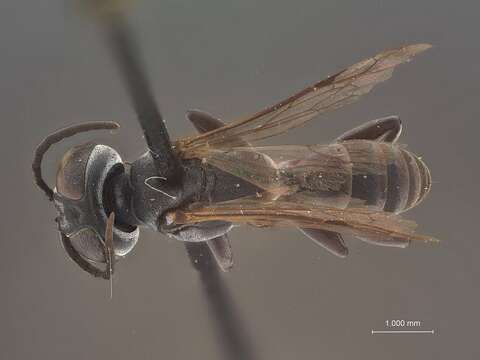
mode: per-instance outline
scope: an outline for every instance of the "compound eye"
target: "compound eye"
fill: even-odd
[[[83,259],[96,263],[105,263],[103,244],[97,233],[91,229],[85,228],[70,236],[70,241],[73,247]]]
[[[81,199],[85,192],[85,181],[86,167],[91,153],[95,145],[91,144],[82,145],[74,147],[67,152],[63,157],[59,166],[56,177],[56,191],[63,196],[70,199],[75,200]]]

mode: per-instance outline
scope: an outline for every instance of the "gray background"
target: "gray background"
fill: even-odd
[[[478,1],[362,1],[310,0],[286,1],[140,0],[132,17],[153,85],[173,138],[193,132],[183,115],[188,108],[201,108],[228,120],[264,107],[340,69],[384,49],[415,42],[430,42],[436,46],[396,72],[393,78],[358,103],[315,121],[272,142],[276,144],[303,144],[327,142],[342,132],[369,119],[398,113],[406,125],[402,140],[430,165],[434,181],[432,193],[423,204],[406,215],[420,223],[420,229],[443,240],[439,245],[416,244],[405,251],[373,247],[350,239],[350,257],[346,260],[337,260],[296,232],[241,228],[232,233],[236,265],[232,272],[223,276],[256,352],[260,359],[429,359],[478,358],[478,262],[478,132],[480,83]],[[67,142],[51,152],[43,168],[52,182],[57,162],[67,147],[91,138],[111,144],[129,161],[144,152],[144,144],[123,86],[95,26],[63,1],[6,0],[0,3],[1,178],[2,199],[0,235],[0,359],[219,359],[224,358],[197,275],[186,257],[183,245],[146,230],[132,256],[118,264],[113,300],[108,299],[108,284],[85,275],[65,255],[54,227],[55,210],[33,185],[30,167],[33,149],[43,137],[56,128],[87,120],[118,120],[123,127],[114,135],[96,133]],[[371,335],[371,329],[382,329],[386,319],[421,320],[423,329],[435,329],[435,335]]]

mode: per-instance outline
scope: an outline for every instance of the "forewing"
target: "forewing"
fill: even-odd
[[[205,162],[235,176],[251,183],[267,192],[270,198],[277,198],[281,196],[301,196],[306,202],[315,202],[322,201],[327,198],[336,201],[337,205],[350,201],[352,175],[382,175],[385,170],[385,165],[380,157],[371,156],[370,146],[372,142],[361,140],[349,141],[349,151],[343,144],[315,145],[305,146],[299,145],[252,147],[238,147],[230,149],[211,149],[201,155]],[[355,155],[355,166],[353,166],[351,159],[352,154]]]
[[[179,140],[176,145],[184,158],[199,157],[202,150],[210,147],[219,148],[229,148],[234,139],[239,137],[246,141],[252,141],[264,139],[284,132],[292,128],[298,127],[315,116],[341,107],[355,101],[362,95],[366,94],[377,84],[390,78],[395,67],[400,64],[408,61],[415,55],[431,47],[427,44],[415,44],[393,50],[385,51],[373,57],[360,62],[305,89],[287,99],[249,117],[236,120],[218,129],[202,134]]]
[[[423,241],[437,241],[433,238],[428,236],[416,234],[414,231],[416,226],[415,222],[403,219],[394,214],[362,208],[353,208],[341,209],[319,206],[305,206],[299,203],[282,201],[266,201],[255,199],[243,198],[232,201],[185,210],[178,210],[169,214],[167,220],[169,224],[191,224],[206,221],[219,220],[242,224],[248,224],[263,227],[299,227],[313,229],[320,229],[340,233],[353,235],[357,237],[375,240],[380,239],[385,242],[389,240],[393,242],[418,240]]]
[[[338,187],[348,176],[350,166],[347,153],[342,145],[326,145],[298,146],[239,147],[226,150],[220,149],[210,149],[207,153],[201,154],[204,161],[233,175],[249,182],[273,194],[282,194],[295,192],[299,184],[312,174],[316,174],[318,186],[323,184],[325,189]]]

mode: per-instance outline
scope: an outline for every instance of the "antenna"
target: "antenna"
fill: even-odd
[[[110,282],[110,299],[114,298],[113,297],[113,278],[115,255],[114,251],[113,236],[113,227],[115,219],[115,214],[113,211],[109,216],[106,224],[105,239],[106,268],[106,270],[108,273],[108,278]]]

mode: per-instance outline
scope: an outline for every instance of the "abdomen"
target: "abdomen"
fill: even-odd
[[[400,146],[390,143],[367,141],[346,141],[338,145],[343,146],[351,162],[351,199],[348,206],[357,206],[361,204],[380,210],[396,213],[401,213],[415,206],[423,200],[431,188],[431,179],[429,170],[423,161],[418,157]]]

